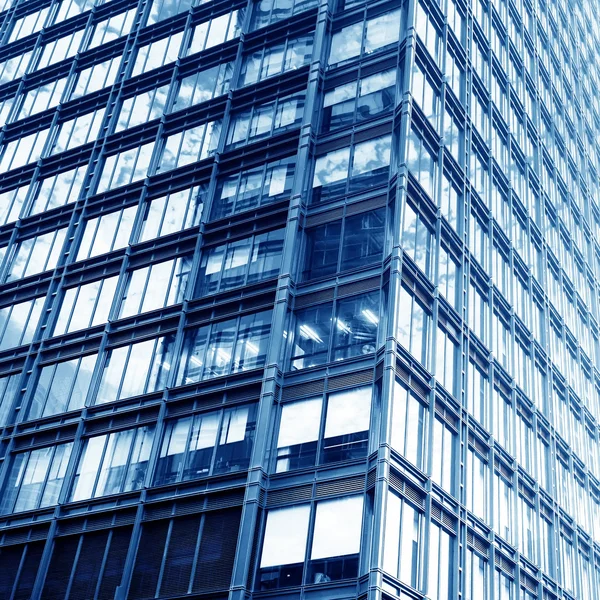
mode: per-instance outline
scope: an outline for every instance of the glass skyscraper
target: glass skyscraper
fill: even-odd
[[[141,600],[155,598],[230,600],[600,600],[600,3],[586,0],[113,0],[0,0],[0,600]]]

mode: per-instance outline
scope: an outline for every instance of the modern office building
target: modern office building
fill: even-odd
[[[0,600],[140,600],[152,598],[319,600],[600,600],[600,4],[591,0],[366,0],[13,0],[2,0],[0,42]]]

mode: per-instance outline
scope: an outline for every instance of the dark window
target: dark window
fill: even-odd
[[[132,532],[132,527],[125,527],[113,531],[107,530],[83,534],[79,536],[59,537],[55,541],[51,560],[42,593],[43,600],[113,600],[116,589],[120,584],[125,560]]]
[[[233,569],[241,511],[240,509],[226,509],[218,512],[144,524],[128,598],[132,600],[168,596],[178,596],[193,592],[206,592],[229,589]]]
[[[0,548],[0,599],[10,599],[13,588],[15,591],[14,600],[30,600],[45,543],[46,542],[36,542],[31,544],[10,546]]]

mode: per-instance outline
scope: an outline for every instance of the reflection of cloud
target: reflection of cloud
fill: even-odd
[[[385,136],[383,137],[374,139],[356,145],[354,154],[352,174],[353,176],[369,172],[389,165],[390,160],[391,140],[391,136]]]
[[[339,181],[347,177],[348,171],[350,152],[350,148],[344,148],[330,153],[317,159],[316,163],[313,187],[315,187]]]

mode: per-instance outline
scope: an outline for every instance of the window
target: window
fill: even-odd
[[[183,301],[192,259],[191,255],[168,261],[157,263],[132,271],[126,275],[126,283],[118,318],[123,318],[179,303]]]
[[[512,437],[514,414],[512,403],[506,391],[502,391],[495,385],[492,392],[493,410],[494,410],[493,421],[493,432],[496,439],[504,448],[510,452],[512,451]]]
[[[62,598],[66,600],[76,600],[80,598],[91,598],[105,599],[113,596],[122,576],[133,527],[123,527],[118,529],[89,532],[82,535],[59,537],[55,538],[50,562],[42,591],[42,597]]]
[[[315,506],[312,544],[308,556],[309,563],[305,578],[307,583],[319,583],[357,577],[363,514],[363,496],[351,496],[343,498],[318,502]],[[259,583],[261,589],[274,589],[302,584],[305,557],[307,552],[308,533],[311,509],[311,505],[301,505],[288,508],[274,509],[267,514],[266,524],[260,562]]]
[[[493,334],[492,338],[493,344],[493,349],[495,356],[504,369],[510,371],[512,367],[511,355],[512,353],[512,337],[510,331],[510,323],[504,315],[494,312],[492,316],[492,330]]]
[[[532,497],[527,499],[520,494],[517,496],[519,513],[518,541],[517,546],[523,554],[529,558],[532,562],[536,563],[537,559],[536,542],[537,542],[536,525],[537,520],[534,506],[529,502],[533,502],[533,494],[531,494]]]
[[[108,278],[83,285],[78,287],[67,289],[64,294],[56,323],[53,329],[53,335],[60,335],[74,331],[96,326],[107,322],[118,280],[118,276]]]
[[[153,89],[126,99],[122,102],[117,123],[115,127],[115,132],[121,131],[159,118],[164,114],[167,97],[169,90],[169,86],[165,85],[158,88]]]
[[[16,221],[20,217],[25,200],[30,188],[29,183],[27,185],[15,188],[6,192],[0,193],[0,225],[2,225]]]
[[[467,455],[466,476],[466,505],[467,509],[484,521],[487,517],[488,495],[489,495],[488,486],[489,471],[487,459],[487,454],[479,454],[475,448],[475,441],[473,437],[473,445],[469,444]]]
[[[31,598],[36,577],[41,560],[46,540],[24,544],[8,545],[0,547],[0,561],[3,566],[2,578],[0,581],[0,593],[5,597],[10,597],[14,588],[15,594],[15,598]]]
[[[551,510],[542,505],[543,509],[540,510],[539,525],[539,535],[540,539],[539,543],[540,551],[540,565],[542,569],[553,576],[555,571],[554,564],[554,558],[555,546]]]
[[[43,28],[48,16],[50,9],[46,7],[19,19],[15,20],[9,37],[6,43],[8,44],[38,32]]]
[[[494,474],[494,529],[496,533],[510,543],[512,540],[512,534],[514,529],[512,525],[513,521],[512,513],[513,493],[513,488],[511,482],[506,479],[496,470]]]
[[[469,248],[474,257],[480,264],[484,270],[487,269],[489,250],[489,234],[486,225],[483,224],[479,216],[473,211],[469,220]]]
[[[51,81],[38,87],[28,90],[22,94],[22,102],[17,115],[11,120],[15,121],[26,118],[57,106],[60,102],[68,79],[64,77],[59,79]]]
[[[0,508],[2,514],[25,511],[50,506],[57,503],[65,476],[73,442],[20,453],[14,455],[5,481]]]
[[[465,600],[487,600],[488,596],[487,592],[488,588],[488,572],[487,551],[486,558],[480,556],[472,547],[467,547],[467,553],[465,569]]]
[[[455,495],[454,488],[456,461],[456,441],[457,437],[455,417],[445,410],[443,415],[439,414],[439,410],[436,405],[436,415],[433,421],[432,475],[431,473],[432,480],[450,494]],[[409,428],[409,431],[415,431]]]
[[[132,600],[139,600],[158,597],[184,596],[189,591],[200,594],[225,589],[231,584],[241,513],[241,509],[234,508],[185,516],[170,520],[159,520],[143,523],[141,536],[134,565],[128,597]]]
[[[319,502],[316,506],[312,546],[308,571],[307,582],[316,583],[339,580],[357,575],[363,512],[363,496],[355,496],[339,499]]]
[[[255,283],[259,281],[278,276],[282,257],[285,229],[280,229],[204,250],[202,257],[195,296],[197,297]]]
[[[34,419],[77,409],[83,407],[87,396],[97,359],[97,353],[87,356],[44,366],[40,370],[31,400],[26,419]]]
[[[146,25],[150,25],[187,11],[193,6],[197,4],[196,0],[153,0],[151,10]]]
[[[454,550],[454,537],[434,521],[432,520],[430,524],[429,533],[429,552],[428,569],[427,596],[433,600],[451,600],[453,596]]]
[[[389,489],[387,496],[387,502],[385,522],[383,558],[383,569],[407,585],[417,588],[419,584],[419,555],[421,540],[422,515],[406,500]]]
[[[215,46],[231,40],[239,36],[244,16],[244,11],[235,10],[230,13],[215,17],[208,21],[199,24],[195,26],[192,32],[192,37],[185,55],[191,55],[206,50]]]
[[[250,27],[250,31],[258,29],[300,13],[317,5],[317,0],[293,0],[290,2],[283,3],[276,0],[258,0],[254,3]]]
[[[259,82],[269,77],[292,70],[297,69],[310,62],[312,56],[313,46],[312,34],[292,39],[288,39],[284,42],[264,48],[257,49],[243,58],[239,82],[239,86],[244,86]]]
[[[29,51],[10,58],[1,63],[0,64],[0,83],[2,84],[19,79],[26,71],[32,57],[33,51]]]
[[[412,259],[428,278],[431,278],[433,273],[433,251],[434,237],[431,225],[422,213],[417,210],[412,204],[409,199],[404,206],[401,236],[401,243],[403,248],[403,252]]]
[[[87,220],[81,242],[75,260],[82,260],[126,247],[129,242],[137,209],[137,205]]]
[[[431,315],[429,310],[418,296],[402,284],[400,292],[399,306],[398,311],[398,328],[396,333],[399,343],[425,367],[429,367],[429,343],[428,339],[431,326]]]
[[[141,242],[163,236],[195,226],[199,224],[204,206],[205,190],[204,185],[171,193],[148,201],[143,206],[143,220],[139,240]]]
[[[38,298],[4,307],[0,309],[0,350],[27,344],[31,342],[37,328],[42,309],[45,299],[43,296]]]
[[[457,115],[458,110],[451,108],[447,105],[444,111],[444,115],[443,119],[444,123],[443,132],[444,144],[446,148],[459,165],[464,165],[464,127]]]
[[[342,126],[349,125],[356,121],[359,122],[383,114],[393,108],[395,101],[395,90],[397,73],[396,69],[388,69],[338,86],[325,92],[321,126],[324,132],[330,131]]]
[[[185,384],[262,367],[266,359],[269,342],[272,314],[271,310],[213,323],[195,329],[189,330],[186,334],[177,377],[178,384]]]
[[[363,191],[367,188],[387,183],[389,171],[391,144],[391,136],[387,135],[358,143],[353,146],[334,150],[324,155],[316,157],[312,188],[312,203],[323,202],[348,192]]]
[[[138,342],[133,344],[112,349],[108,352],[97,394],[96,405],[138,395],[150,393],[164,388],[171,366],[173,335]]]
[[[53,65],[72,57],[78,52],[81,42],[84,37],[85,30],[79,30],[62,37],[52,40],[41,46],[41,52],[39,56],[39,60],[33,59],[31,64],[32,66],[31,71],[39,70],[51,65]]]
[[[486,421],[486,409],[489,405],[488,399],[489,393],[489,382],[487,374],[487,368],[479,361],[477,357],[470,357],[468,369],[468,384],[466,397],[467,409],[472,416],[481,424],[485,427]]]
[[[29,212],[30,215],[41,213],[52,209],[61,206],[75,202],[79,197],[85,177],[87,169],[87,165],[83,165],[42,179],[38,182],[31,199],[32,203]]]
[[[119,55],[81,70],[76,77],[76,83],[74,88],[70,95],[70,99],[74,99],[101,90],[114,84],[120,71],[122,56],[120,53]]]
[[[530,474],[534,473],[533,465],[534,461],[534,437],[531,416],[522,410],[518,410],[517,415],[517,459],[520,465]]]
[[[442,243],[439,250],[437,284],[440,292],[455,310],[460,311],[460,299],[461,293],[460,279],[458,275],[459,267],[452,253],[444,247],[444,244]]]
[[[209,122],[197,126],[171,135],[166,138],[165,144],[160,162],[156,171],[166,171],[187,165],[207,158],[213,154],[217,146],[221,130],[221,126],[220,122]]]
[[[287,197],[291,192],[295,171],[295,156],[268,163],[259,167],[248,169],[229,175],[221,177],[218,181],[210,217],[211,221],[219,219],[277,201]]]
[[[272,102],[256,105],[244,111],[233,114],[230,123],[226,142],[228,149],[240,146],[275,134],[300,125],[303,118],[305,91],[279,98]]]
[[[331,275],[339,271],[356,268],[375,263],[382,260],[384,247],[386,208],[381,208],[354,215],[347,216],[344,220],[336,221],[306,230],[306,253],[304,274],[304,279],[309,279]]]
[[[428,406],[400,380],[396,379],[394,389],[392,403],[391,432],[390,445],[398,452],[420,469],[425,470],[426,447],[428,416]]]
[[[503,572],[496,568],[494,571],[495,575],[494,584],[494,592],[493,596],[495,600],[513,600],[513,581]]]
[[[407,161],[407,165],[408,169],[431,199],[435,199],[438,169],[437,164],[437,153],[430,144],[423,139],[421,135],[412,128],[408,138]]]
[[[442,41],[442,36],[438,30],[437,26],[433,19],[423,5],[419,3],[417,6],[416,23],[416,31],[420,39],[427,49],[431,57],[437,65],[441,68]]]
[[[0,426],[2,427],[9,423],[11,419],[13,405],[16,397],[20,389],[19,384],[21,376],[21,373],[15,373],[10,375],[5,375],[0,378]]]
[[[62,228],[24,240],[18,243],[8,260],[8,271],[4,277],[4,281],[11,281],[54,269],[58,263],[66,235],[66,228]]]
[[[457,369],[459,365],[459,350],[460,344],[455,338],[457,333],[449,322],[444,328],[439,321],[437,330],[436,345],[435,375],[438,382],[442,384],[451,394],[456,395]],[[443,318],[439,317],[440,321]]]
[[[573,547],[573,533],[564,526],[560,528],[559,543],[559,550],[558,554],[560,567],[559,572],[559,579],[566,590],[572,593],[575,593],[575,551]]]
[[[35,162],[41,157],[45,147],[50,129],[43,129],[38,131],[4,143],[0,148],[0,173],[21,167],[27,164]]]
[[[177,95],[172,108],[172,113],[206,101],[224,94],[229,90],[233,71],[233,63],[222,63],[222,64],[203,70],[181,78]]]
[[[111,189],[126,185],[144,178],[148,170],[154,147],[154,140],[141,146],[122,151],[106,157],[99,179],[96,192],[101,193]]]
[[[179,32],[171,35],[171,36],[156,40],[139,48],[135,60],[131,76],[133,77],[160,67],[166,64],[174,62],[177,58],[183,37],[183,32]]]
[[[291,351],[290,366],[291,370],[302,369],[329,362],[372,353],[376,350],[379,315],[379,292],[372,292],[336,301],[335,318],[331,318],[334,306],[330,303],[298,311],[295,315],[295,324]]]
[[[321,464],[361,458],[367,455],[371,404],[371,387],[364,387],[345,391],[328,394],[325,402],[319,397],[284,404],[282,408],[277,447],[276,473],[316,465],[318,456]]]
[[[254,439],[255,421],[255,406],[244,406],[221,411],[194,415],[167,422],[154,477],[153,485],[162,485],[191,480],[211,474],[234,472],[248,469]]]
[[[76,501],[140,489],[144,484],[154,433],[154,425],[126,430],[89,438],[85,440],[74,478],[70,501]]]
[[[378,50],[382,50],[391,46],[399,41],[401,25],[401,11],[398,9],[346,27],[340,31],[333,34],[328,64],[335,65],[365,54],[370,54]]]
[[[417,56],[413,67],[411,92],[414,100],[421,109],[424,115],[431,124],[438,134],[440,134],[440,96],[439,87],[425,66],[421,64],[422,60]]]
[[[99,22],[93,27],[93,35],[87,47],[89,49],[105,44],[111,41],[128,34],[134,24],[137,13],[137,7],[126,12],[111,15],[109,18]]]
[[[551,473],[551,465],[550,448],[547,442],[549,438],[546,431],[542,431],[543,435],[538,434],[537,441],[537,475],[540,486],[542,488],[549,491],[552,489],[553,483]]]
[[[92,112],[81,115],[60,124],[56,128],[56,137],[52,145],[49,149],[49,155],[61,153],[78,146],[93,142],[97,139],[104,117],[105,111],[104,107]]]
[[[60,23],[72,17],[83,13],[91,9],[96,4],[95,0],[63,0],[59,6],[60,6],[54,22],[56,24]]]

